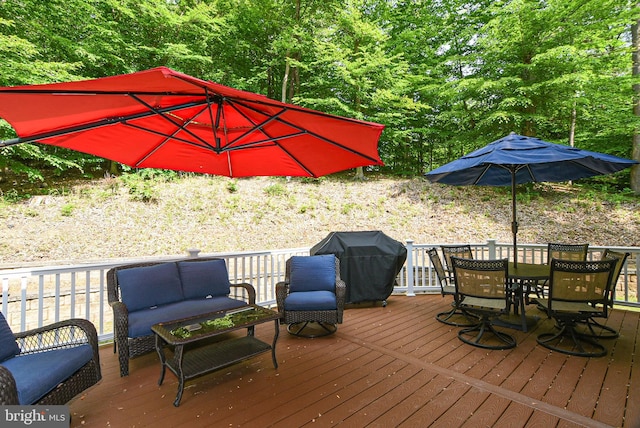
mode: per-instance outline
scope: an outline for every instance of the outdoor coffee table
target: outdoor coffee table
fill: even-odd
[[[179,384],[174,406],[179,406],[183,393],[185,381],[258,355],[271,350],[274,367],[278,367],[275,352],[276,344],[279,333],[279,321],[282,316],[278,312],[255,305],[248,305],[239,308],[214,312],[184,319],[155,324],[151,328],[155,335],[155,344],[162,366],[159,385],[163,383],[165,372],[167,368],[177,376]],[[275,322],[275,330],[273,341],[271,345],[254,337],[254,326],[271,321]],[[227,333],[246,328],[247,336],[221,336]],[[173,354],[168,357],[165,352],[173,349]]]

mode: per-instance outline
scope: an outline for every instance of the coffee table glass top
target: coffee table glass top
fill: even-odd
[[[163,337],[163,339],[171,339],[170,342],[185,342],[204,337],[218,334],[228,331],[250,326],[273,319],[277,319],[281,317],[278,312],[256,305],[249,305],[223,311],[214,312],[195,317],[163,323],[159,323],[153,326],[152,330]]]

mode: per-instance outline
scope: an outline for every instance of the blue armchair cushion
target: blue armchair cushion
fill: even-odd
[[[284,305],[286,311],[313,311],[336,310],[337,308],[336,294],[330,291],[323,290],[319,291],[291,292],[285,299]]]
[[[328,255],[304,256],[291,256],[290,287],[291,292],[312,291],[335,291],[335,282],[336,278],[335,265],[335,257],[332,253]]]
[[[183,286],[184,299],[203,298],[209,296],[217,297],[220,296],[227,296],[230,292],[230,284],[226,262],[222,259],[217,260],[201,261],[186,261],[178,262],[179,271]]]
[[[16,342],[15,337],[3,314],[0,312],[0,362],[15,356],[19,354],[20,350]]]
[[[93,358],[93,352],[91,346],[87,344],[71,348],[58,349],[30,354],[23,354],[10,359],[2,363],[12,374],[16,382],[19,404],[24,405],[34,404],[45,395],[71,376]]]
[[[178,269],[176,263],[164,263],[156,265],[118,270],[117,275],[122,301],[127,307],[128,311],[134,311],[170,303],[183,300],[182,286]]]

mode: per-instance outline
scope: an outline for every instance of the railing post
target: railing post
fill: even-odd
[[[487,244],[489,256],[490,257],[488,258],[492,260],[497,259],[496,254],[496,240],[494,239],[487,239]]]
[[[414,288],[414,278],[413,255],[413,246],[414,240],[406,240],[407,256],[407,261],[406,265],[407,267],[407,291],[406,295],[410,297],[415,297]]]

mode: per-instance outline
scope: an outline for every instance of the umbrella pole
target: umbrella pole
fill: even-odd
[[[514,266],[517,267],[517,237],[518,227],[516,207],[516,171],[514,167],[511,171],[511,183],[512,205],[512,228],[513,240],[514,262]]]

